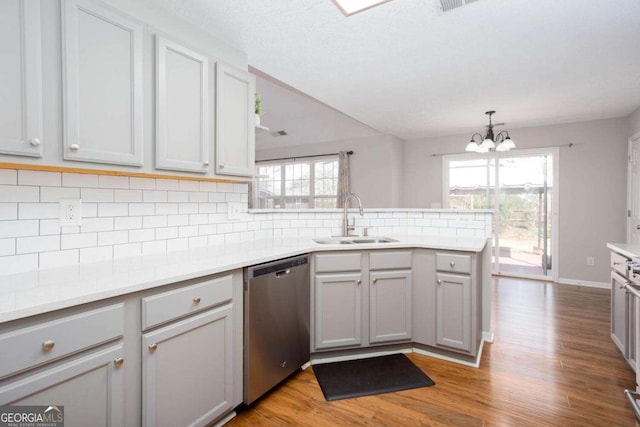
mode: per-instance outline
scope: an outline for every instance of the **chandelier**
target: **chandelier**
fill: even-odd
[[[473,134],[470,141],[466,146],[465,151],[469,152],[486,153],[492,150],[498,151],[499,152],[508,151],[515,148],[515,144],[506,130],[501,131],[496,135],[494,135],[493,127],[498,125],[492,125],[491,117],[496,111],[487,111],[485,114],[489,115],[489,123],[486,134],[484,137],[479,133]],[[476,135],[478,139],[476,142]]]

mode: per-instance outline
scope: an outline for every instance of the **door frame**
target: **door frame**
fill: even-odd
[[[632,217],[631,213],[633,205],[632,182],[632,158],[633,152],[632,150],[634,141],[640,141],[640,131],[628,137],[627,169],[627,206],[626,229],[626,242],[631,244],[632,240]]]
[[[552,230],[551,243],[552,265],[551,276],[523,274],[518,274],[517,277],[536,279],[551,280],[558,283],[559,277],[559,208],[560,195],[559,176],[560,151],[558,147],[522,149],[506,152],[492,152],[484,154],[466,153],[443,156],[442,171],[443,169],[442,205],[445,209],[449,207],[448,195],[449,187],[449,172],[448,161],[453,160],[470,160],[486,158],[495,158],[495,181],[499,184],[499,165],[498,161],[500,158],[521,157],[540,155],[551,155],[553,160],[552,169],[553,173],[552,182],[552,198],[551,223]],[[498,256],[499,246],[499,236],[497,232],[499,228],[499,215],[494,214],[498,212],[499,192],[495,191],[493,229],[493,236],[495,243],[493,249],[494,256]],[[499,263],[492,263],[492,274],[499,275]],[[640,133],[634,136],[640,137]]]

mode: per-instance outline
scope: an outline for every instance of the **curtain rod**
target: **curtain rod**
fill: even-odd
[[[576,143],[570,143],[566,144],[554,145],[535,147],[531,147],[521,148],[526,150],[530,149],[534,149],[555,148],[566,147],[570,148],[576,145],[574,144]],[[469,153],[465,152],[461,153],[457,152],[443,153],[435,153],[431,155],[431,157],[435,157],[448,155],[471,154],[484,154],[495,153],[495,151],[491,151],[493,152],[483,153]],[[516,149],[514,150],[510,150],[509,152],[513,151],[517,151],[520,149]]]
[[[305,156],[289,157],[278,158],[259,160],[256,161],[256,163],[263,162],[275,161],[284,160],[293,160],[307,158],[324,157],[326,156],[337,155],[340,153],[328,153],[326,154],[309,155]],[[346,152],[347,155],[352,155],[355,153],[351,150]]]

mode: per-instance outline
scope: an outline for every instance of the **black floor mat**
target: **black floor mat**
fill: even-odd
[[[326,400],[330,401],[391,392],[434,385],[435,383],[402,353],[384,356],[355,360],[313,365],[313,370],[322,390]]]

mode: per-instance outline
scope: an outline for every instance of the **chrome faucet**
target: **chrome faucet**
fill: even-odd
[[[343,236],[350,236],[349,232],[355,230],[355,217],[353,220],[352,224],[349,224],[348,219],[348,212],[349,202],[351,198],[355,198],[357,201],[360,215],[363,216],[364,214],[362,203],[360,198],[357,194],[353,193],[348,193],[343,200],[343,209],[344,207],[343,216]]]

